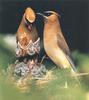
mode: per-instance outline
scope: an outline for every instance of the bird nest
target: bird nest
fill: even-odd
[[[8,78],[7,78],[9,82],[10,79],[10,83],[11,81],[14,85],[15,83],[15,86],[21,90],[21,92],[27,92],[30,90],[31,84],[33,84],[34,81],[36,86],[37,85],[41,87],[45,87],[43,86],[47,84],[45,83],[48,83],[51,79],[52,81],[53,77],[52,70],[47,70],[45,66],[46,65],[40,64],[35,64],[33,67],[32,65],[30,70],[28,66],[26,63],[22,62],[18,62],[18,63],[12,65],[8,67],[8,72],[7,70],[8,74]]]

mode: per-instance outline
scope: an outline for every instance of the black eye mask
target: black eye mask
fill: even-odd
[[[47,16],[47,17],[53,14],[54,13],[45,13],[44,11],[45,16]]]

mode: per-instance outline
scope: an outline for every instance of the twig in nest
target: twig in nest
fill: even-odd
[[[44,60],[44,59],[48,58],[45,54],[42,58],[41,62],[40,63],[41,65],[42,63]]]
[[[77,73],[73,75],[71,76],[84,76],[89,75],[89,73]]]
[[[50,71],[54,70],[56,67],[57,66],[53,67]]]

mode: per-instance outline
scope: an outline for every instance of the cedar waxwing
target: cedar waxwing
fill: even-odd
[[[25,12],[22,19],[16,34],[16,39],[17,45],[16,54],[19,60],[16,60],[20,62],[16,64],[15,68],[15,72],[16,74],[20,74],[21,76],[22,77],[27,75],[29,71],[30,72],[31,71],[32,73],[32,68],[36,69],[35,68],[35,66],[39,66],[38,63],[38,58],[40,50],[40,38],[38,36],[37,30],[35,25],[36,15],[34,11],[34,10],[29,7],[25,10]]]
[[[40,37],[39,39],[37,31],[34,21],[35,23],[36,18],[36,14],[35,14],[34,10],[29,7],[26,9],[21,22],[17,31],[16,36],[17,48],[16,53],[17,57],[23,57],[27,55],[30,55],[31,56],[37,53],[38,54],[40,50]]]
[[[62,33],[59,20],[58,17],[59,16],[56,12],[52,11],[48,11],[44,12],[47,13],[52,14],[48,16],[42,15],[44,14],[38,13],[38,14],[43,16],[44,18],[44,26],[43,37],[44,47],[45,51],[48,56],[58,67],[65,68],[71,68],[73,71],[74,73],[76,70],[71,58],[71,54],[68,46]]]

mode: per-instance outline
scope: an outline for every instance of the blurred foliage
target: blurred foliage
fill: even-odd
[[[89,54],[82,54],[77,51],[76,51],[72,53],[74,58],[76,62],[77,68],[80,73],[88,73],[89,74]],[[89,91],[89,75],[83,75],[85,76],[80,77],[81,79],[82,84],[85,90]]]
[[[4,42],[3,37],[5,36],[1,35],[0,36],[0,68],[5,69],[7,68],[5,67],[9,66],[7,65],[13,62],[15,58],[14,57],[14,52],[10,47],[9,45]]]
[[[20,91],[20,89],[16,87],[16,86],[11,80],[13,79],[10,77],[8,77],[9,73],[7,73],[7,68],[9,65],[14,63],[15,59],[14,51],[5,43],[3,39],[3,35],[0,35],[0,100],[89,100],[89,75],[84,75],[79,77],[81,85],[79,87],[77,80],[73,77],[70,76],[69,70],[63,70],[56,68],[53,67],[56,67],[55,66],[52,62],[45,60],[44,63],[47,67],[47,68],[52,71],[53,78],[44,84],[37,84],[37,81],[35,80],[31,80],[33,81],[28,80],[29,90],[28,92],[24,92]],[[88,73],[89,71],[89,54],[84,54],[77,52],[79,51],[74,51],[72,54],[77,67],[78,72],[83,73]],[[53,68],[55,68],[53,70],[51,70]],[[67,81],[67,85],[66,83]]]

